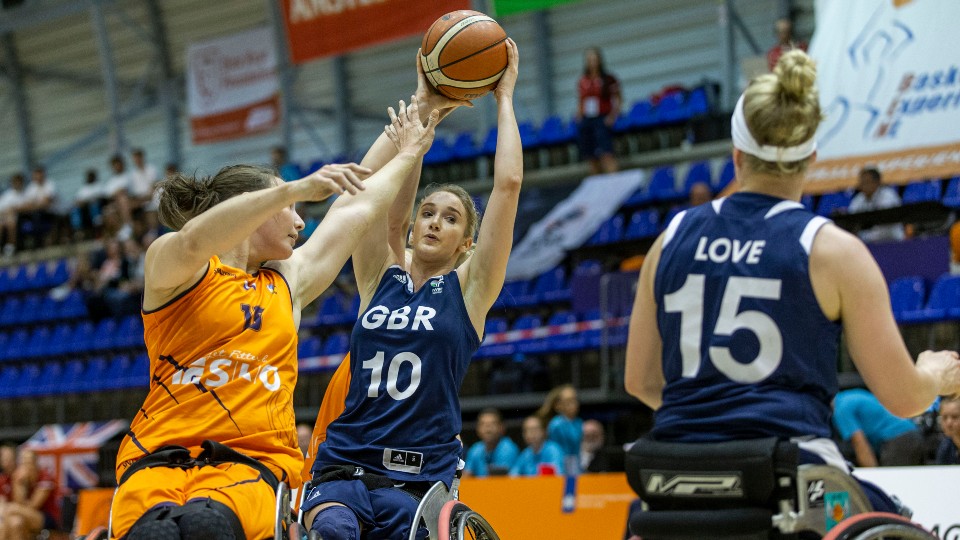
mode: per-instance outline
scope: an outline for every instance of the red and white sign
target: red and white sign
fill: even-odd
[[[269,28],[259,28],[238,34],[190,45],[187,50],[187,93],[193,143],[200,144],[233,139],[274,129],[280,122],[280,110],[277,58],[273,35]]]
[[[425,32],[437,18],[451,11],[470,8],[470,0],[281,0],[292,62],[299,63],[330,55],[340,54],[371,45]]]

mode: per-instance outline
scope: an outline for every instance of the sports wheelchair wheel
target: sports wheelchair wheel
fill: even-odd
[[[441,511],[439,521],[439,540],[499,540],[499,537],[490,524],[479,514],[461,502],[454,500],[446,503]]]
[[[109,537],[107,527],[97,527],[90,531],[87,535],[79,537],[79,540],[108,540]]]
[[[936,536],[928,532],[920,526],[899,515],[879,512],[871,512],[854,516],[842,522],[829,531],[823,540],[937,540]]]

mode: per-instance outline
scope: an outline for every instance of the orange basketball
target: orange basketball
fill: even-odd
[[[505,41],[507,37],[503,29],[494,19],[480,12],[468,10],[459,10],[444,15],[434,22],[422,39],[420,60],[427,78],[439,92],[454,99],[471,100],[481,96],[492,90],[507,67],[508,58]]]

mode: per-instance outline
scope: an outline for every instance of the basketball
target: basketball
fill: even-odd
[[[439,92],[453,99],[470,100],[480,97],[494,88],[507,66],[508,60],[505,31],[494,19],[480,12],[468,10],[459,10],[444,15],[435,21],[423,37],[420,60],[426,77]]]

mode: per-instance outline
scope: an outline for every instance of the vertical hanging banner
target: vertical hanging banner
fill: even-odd
[[[821,104],[826,117],[818,133],[818,158],[808,171],[806,191],[816,193],[846,188],[855,185],[858,172],[865,164],[876,164],[887,182],[902,183],[921,179],[946,177],[960,174],[960,60],[956,52],[960,48],[960,34],[956,29],[956,21],[960,19],[960,3],[935,0],[816,0],[816,31],[811,42],[810,53],[817,61]]]
[[[187,94],[193,143],[202,144],[238,138],[271,130],[280,123],[279,87],[275,44],[271,29],[264,27],[221,38],[189,45],[187,49]]]
[[[575,0],[493,0],[494,8],[494,15],[501,16],[517,13],[547,9],[554,6],[571,2]]]
[[[471,9],[471,0],[280,0],[282,7],[292,62],[299,64],[321,57],[344,53],[360,48],[408,36],[425,32],[436,19],[448,12],[463,9]]]

